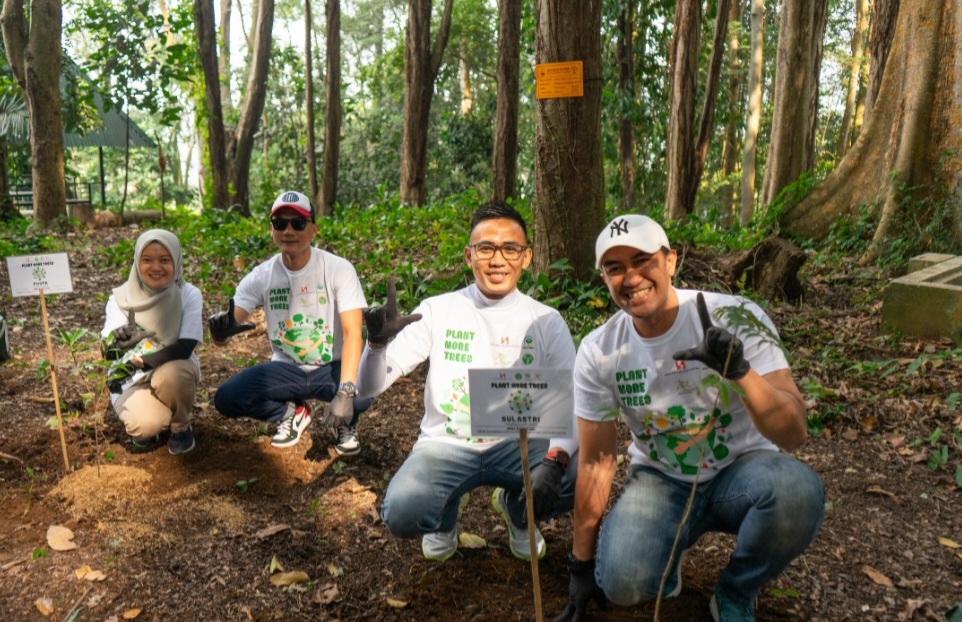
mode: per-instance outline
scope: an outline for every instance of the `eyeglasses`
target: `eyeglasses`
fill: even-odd
[[[510,261],[519,259],[527,248],[527,246],[514,243],[510,243],[503,245],[497,245],[486,242],[475,244],[468,246],[473,248],[478,258],[484,260],[492,259],[496,252],[500,251],[504,259]]]
[[[303,231],[307,227],[308,221],[305,217],[297,216],[299,217],[290,218],[272,217],[270,221],[273,228],[278,231],[285,231],[289,225],[296,231]]]

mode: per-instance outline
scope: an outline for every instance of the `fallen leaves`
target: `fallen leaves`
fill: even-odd
[[[84,565],[74,571],[75,576],[79,579],[95,582],[104,581],[107,577],[101,570],[94,570],[88,565]]]
[[[40,613],[45,616],[49,616],[54,610],[53,601],[48,597],[41,597],[36,600],[34,604]]]
[[[862,570],[874,583],[887,587],[894,587],[893,581],[882,573],[868,565],[863,565]]]
[[[271,575],[270,580],[271,584],[278,586],[286,586],[298,584],[308,583],[310,579],[306,572],[300,571],[293,571],[289,572],[276,573]]]
[[[462,532],[459,536],[459,546],[468,549],[481,549],[486,547],[486,541],[482,537],[466,532]]]
[[[290,529],[290,525],[286,524],[274,524],[258,531],[253,535],[259,539],[264,539],[283,531]]]
[[[395,599],[388,597],[386,600],[387,604],[393,608],[397,609],[401,609],[405,608],[408,604],[408,602]]]
[[[65,551],[72,550],[77,548],[77,544],[73,542],[74,534],[71,529],[58,525],[52,525],[48,527],[46,536],[48,544],[54,551]]]

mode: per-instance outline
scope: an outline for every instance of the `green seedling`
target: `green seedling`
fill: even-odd
[[[49,555],[49,552],[45,549],[41,548],[37,548],[32,551],[31,559],[35,560]]]
[[[338,460],[332,463],[331,467],[335,474],[339,476],[342,475],[345,470],[347,465],[341,460]]]
[[[246,480],[238,480],[235,485],[239,488],[242,493],[246,493],[248,490],[258,479],[257,477],[253,477]]]

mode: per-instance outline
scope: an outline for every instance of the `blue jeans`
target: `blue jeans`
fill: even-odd
[[[381,509],[381,518],[394,536],[410,538],[429,533],[452,531],[457,523],[460,496],[480,486],[493,486],[516,492],[523,491],[523,479],[520,440],[506,439],[482,451],[431,439],[423,439],[416,442],[412,450],[388,485]],[[560,504],[550,516],[536,516],[537,520],[544,520],[570,510],[573,506],[574,483],[577,470],[577,456],[573,456],[562,482],[562,496]],[[526,529],[524,494],[508,494],[506,505],[513,523],[520,528]],[[548,441],[544,439],[529,440],[529,457],[532,470],[537,468],[548,448]]]
[[[694,544],[704,532],[718,531],[737,535],[737,545],[717,583],[719,589],[735,602],[748,603],[755,599],[761,587],[781,573],[790,562],[806,550],[816,535],[824,513],[824,489],[818,476],[811,468],[788,455],[773,451],[756,451],[742,456],[709,481],[699,484],[690,516],[683,529],[670,576],[674,574],[679,554]],[[630,469],[620,496],[601,527],[596,554],[596,579],[610,600],[618,605],[630,605],[655,598],[691,488],[690,483],[676,481],[653,469],[637,466]]]
[[[279,421],[285,414],[288,402],[303,402],[308,399],[330,402],[336,394],[339,385],[341,363],[336,361],[307,372],[294,364],[278,361],[268,361],[243,370],[230,378],[219,387],[214,396],[214,405],[221,414],[231,418],[246,417],[273,423]],[[350,425],[356,426],[360,413],[368,409],[373,402],[373,398],[354,398],[354,416]]]

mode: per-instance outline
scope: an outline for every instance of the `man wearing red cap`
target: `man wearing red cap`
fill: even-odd
[[[221,346],[233,335],[255,327],[246,321],[258,306],[264,307],[267,334],[273,353],[272,360],[244,370],[227,380],[215,393],[214,404],[218,411],[229,417],[247,417],[279,424],[270,444],[276,447],[295,446],[311,420],[310,398],[330,403],[329,417],[337,432],[336,451],[341,455],[354,455],[360,451],[356,428],[358,417],[371,403],[372,399],[358,399],[355,385],[362,348],[362,312],[366,303],[355,269],[347,260],[311,245],[318,231],[313,204],[303,193],[285,190],[274,201],[270,214],[271,236],[280,252],[253,270],[241,280],[227,311],[210,316],[208,323],[213,342]]]
[[[737,296],[677,289],[672,284],[678,258],[661,226],[645,215],[625,215],[615,218],[596,239],[596,260],[601,276],[620,311],[581,341],[574,369],[575,404],[580,440],[579,474],[576,486],[569,603],[559,620],[582,621],[589,601],[626,605],[678,594],[682,588],[682,559],[685,551],[709,530],[736,534],[737,545],[714,587],[709,607],[714,622],[753,622],[757,592],[810,545],[824,514],[824,489],[813,469],[778,449],[794,451],[807,439],[805,405],[794,381],[774,325],[759,306]],[[602,522],[617,469],[617,420],[623,420],[633,439],[628,450],[631,463],[617,500]],[[689,512],[685,512],[694,485],[698,490]],[[722,376],[726,397],[722,397],[717,376]]]

